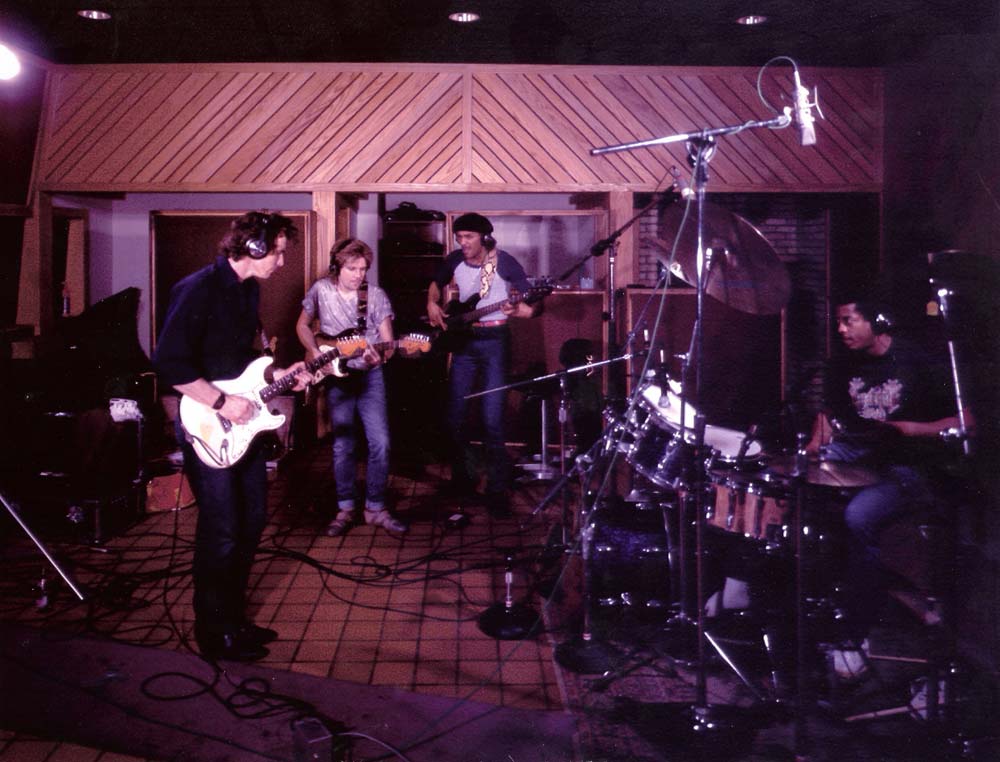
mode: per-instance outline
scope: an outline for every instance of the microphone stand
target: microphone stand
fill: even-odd
[[[0,491],[0,502],[24,532],[81,602],[85,601],[85,596],[70,576],[60,565],[22,518],[12,502],[10,502]]]
[[[652,200],[636,214],[605,238],[595,243],[587,254],[557,278],[557,282],[564,282],[589,260],[600,256],[608,250],[607,303],[608,307],[602,318],[607,324],[607,354],[614,357],[619,351],[617,320],[617,290],[615,284],[615,267],[619,237],[649,210],[660,201],[659,194],[654,194]],[[609,375],[608,399],[619,400],[622,390],[621,380],[615,375]]]
[[[711,264],[711,250],[705,250],[704,221],[705,196],[708,179],[707,164],[715,150],[715,138],[753,128],[781,129],[791,125],[791,109],[786,107],[784,113],[768,120],[757,121],[640,141],[591,149],[590,154],[595,155],[683,141],[687,143],[689,158],[692,165],[697,215],[697,245],[696,312],[693,341],[695,350],[694,429],[695,464],[694,473],[696,613],[697,647],[696,694],[694,703],[676,707],[679,711],[673,722],[673,739],[688,749],[695,747],[707,752],[724,739],[734,742],[744,740],[751,731],[746,712],[735,706],[709,705],[707,695],[704,607],[705,601],[704,578],[704,560],[705,518],[703,509],[705,480],[705,416],[701,411],[704,301]],[[682,407],[680,436],[684,436],[685,415]]]

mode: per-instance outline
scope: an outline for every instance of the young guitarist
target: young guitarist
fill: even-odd
[[[158,339],[153,361],[161,382],[217,412],[219,417],[238,425],[248,424],[258,412],[256,406],[244,396],[226,395],[213,382],[238,377],[257,356],[254,346],[258,328],[259,281],[269,279],[283,264],[286,245],[298,232],[289,217],[268,212],[249,212],[235,219],[219,246],[219,255],[214,263],[186,277],[173,287],[166,318]],[[203,464],[180,429],[186,473],[199,506],[193,563],[195,637],[203,657],[254,662],[268,654],[264,645],[277,637],[277,632],[251,624],[246,614],[246,593],[250,570],[266,518],[266,454],[258,439],[236,463],[222,469]],[[285,370],[273,371],[276,379],[295,373],[296,389],[304,388],[310,379],[301,362]]]
[[[529,285],[524,269],[509,253],[497,249],[492,235],[493,227],[488,218],[476,213],[460,215],[453,223],[453,231],[459,247],[447,256],[429,287],[427,309],[429,321],[439,328],[448,329],[447,316],[440,303],[444,288],[454,280],[463,304],[478,295],[478,304],[498,304],[496,311],[481,315],[472,325],[471,337],[457,345],[453,351],[449,381],[447,420],[451,441],[452,491],[462,500],[474,495],[475,479],[468,462],[468,438],[466,432],[466,396],[476,390],[498,387],[506,383],[510,359],[510,333],[508,317],[532,317],[536,309],[523,301],[507,301],[513,290],[526,291]],[[490,513],[496,517],[510,516],[509,493],[511,468],[505,445],[504,424],[505,393],[499,392],[482,397],[482,417],[486,434],[487,463],[486,500]]]
[[[356,507],[355,413],[360,419],[368,444],[364,522],[400,534],[407,531],[407,525],[391,514],[386,506],[386,491],[389,469],[390,440],[387,419],[385,385],[381,364],[391,356],[393,343],[392,308],[385,291],[364,281],[373,256],[368,244],[354,238],[347,238],[334,243],[330,253],[330,275],[315,282],[306,294],[295,330],[310,359],[320,352],[311,324],[318,319],[320,332],[332,336],[354,328],[367,339],[368,347],[361,357],[338,363],[336,375],[327,377],[325,393],[333,436],[333,463],[338,512],[326,529],[327,536],[340,536],[359,520]],[[379,351],[371,347],[380,344],[388,347]]]

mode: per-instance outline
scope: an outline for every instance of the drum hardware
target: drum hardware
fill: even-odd
[[[519,640],[537,634],[541,623],[541,616],[527,604],[514,602],[512,589],[513,583],[513,552],[508,550],[505,554],[506,561],[505,574],[505,601],[495,603],[480,614],[477,621],[480,630],[488,636],[503,640]]]

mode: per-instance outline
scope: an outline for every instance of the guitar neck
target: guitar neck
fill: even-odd
[[[276,396],[284,393],[296,385],[296,374],[290,373],[271,383],[260,390],[259,395],[263,402],[267,402]],[[305,364],[305,372],[312,374],[338,357],[341,352],[336,348],[331,348]]]
[[[451,317],[448,322],[473,322],[483,316],[496,311],[505,303],[515,306],[521,299],[516,298],[509,298],[502,301],[489,304]]]

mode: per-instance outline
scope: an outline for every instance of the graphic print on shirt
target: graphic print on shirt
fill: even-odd
[[[850,380],[848,390],[854,407],[860,417],[871,420],[884,421],[901,406],[904,386],[900,380],[893,378],[888,379],[880,385],[867,389],[865,379],[855,377]]]

